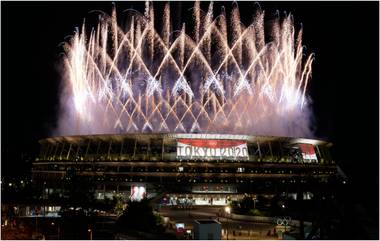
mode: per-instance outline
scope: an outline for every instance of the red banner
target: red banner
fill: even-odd
[[[241,158],[248,158],[248,151],[246,141],[242,140],[231,140],[197,139],[178,139],[177,146],[177,157],[196,158],[234,158],[232,159]]]

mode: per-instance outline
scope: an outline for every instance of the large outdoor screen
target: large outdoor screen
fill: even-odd
[[[246,141],[240,140],[221,140],[199,139],[178,139],[177,144],[177,158],[196,159],[249,159],[247,145]]]
[[[302,154],[303,159],[306,160],[310,161],[311,160],[316,160],[317,162],[317,157],[314,148],[315,147],[311,144],[306,144],[302,143],[304,144],[298,144]]]
[[[130,200],[133,201],[141,201],[146,195],[146,190],[145,186],[137,185],[131,185],[131,191]]]

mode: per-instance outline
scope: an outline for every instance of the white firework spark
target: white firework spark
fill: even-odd
[[[171,33],[170,8],[167,3],[164,8],[162,33],[156,31],[153,4],[146,2],[144,14],[133,11],[126,12],[132,14],[130,26],[126,31],[117,25],[116,8],[112,10],[111,16],[102,15],[97,26],[87,37],[84,24],[64,47],[67,56],[64,58],[66,87],[64,99],[69,101],[62,101],[66,110],[61,117],[60,134],[82,134],[150,132],[242,133],[299,136],[311,135],[300,130],[308,130],[310,115],[306,90],[310,79],[313,54],[303,60],[302,29],[296,34],[292,16],[278,17],[272,24],[272,42],[265,42],[264,19],[264,13],[260,10],[255,11],[253,21],[248,27],[241,24],[238,3],[234,3],[229,24],[224,9],[220,16],[215,17],[212,3],[204,15],[197,1],[193,9],[194,27],[193,36],[186,35],[185,23],[180,30]]]

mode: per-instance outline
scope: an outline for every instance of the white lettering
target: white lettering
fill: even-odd
[[[222,145],[219,148],[217,143],[211,147],[207,146],[199,146],[199,144],[195,146],[188,144],[183,143],[179,140],[177,143],[177,157],[184,157],[192,159],[193,158],[227,158],[231,159],[242,158],[249,158],[247,146],[246,142],[241,144],[241,142],[234,146],[228,146],[226,147]],[[207,140],[205,140],[205,145],[207,145]],[[217,140],[213,140],[214,142]]]

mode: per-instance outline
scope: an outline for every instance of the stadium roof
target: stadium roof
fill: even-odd
[[[148,141],[155,138],[163,138],[167,142],[173,141],[173,142],[177,139],[213,139],[236,140],[245,140],[248,142],[253,142],[264,143],[270,141],[274,141],[287,142],[291,144],[306,143],[316,145],[331,145],[333,144],[323,140],[316,139],[298,138],[289,137],[267,136],[243,135],[221,134],[210,134],[172,133],[157,133],[153,134],[148,133],[144,134],[113,134],[91,135],[84,135],[62,136],[46,138],[39,141],[40,144],[55,143],[71,143],[75,144],[90,140],[99,140],[107,142],[108,141],[113,141],[120,142],[124,139],[137,139],[140,141]]]

